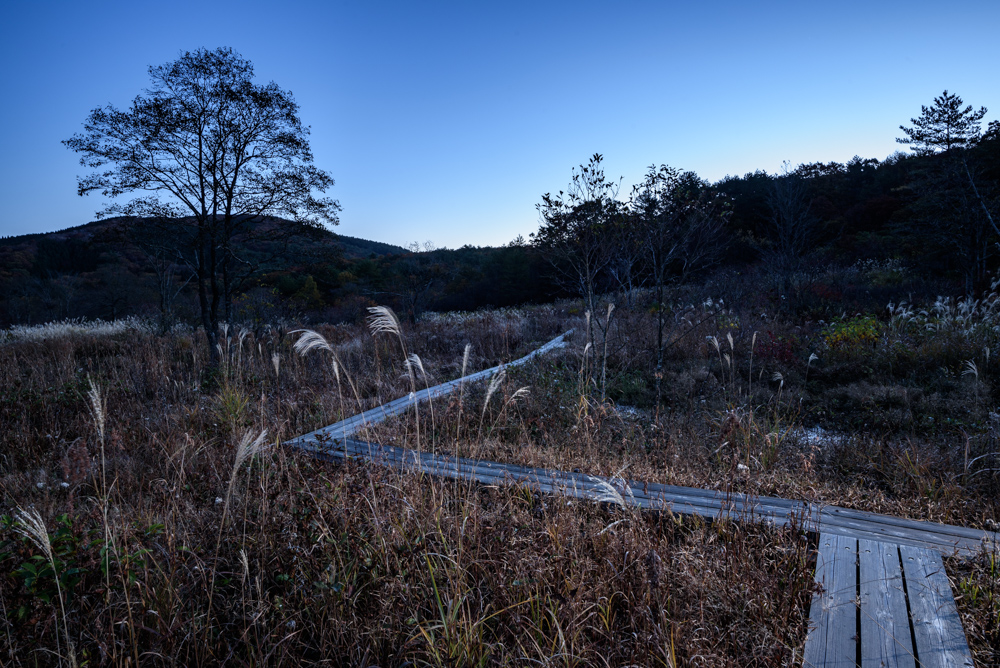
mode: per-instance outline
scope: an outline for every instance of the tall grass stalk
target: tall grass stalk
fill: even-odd
[[[106,461],[106,402],[98,386],[88,374],[88,381],[90,388],[88,392],[88,407],[97,430],[100,450],[101,476],[98,501],[101,513],[104,532],[104,559],[107,566],[104,570],[105,580],[105,601],[110,602],[111,585],[110,583],[111,573],[110,565],[112,556],[118,561],[118,551],[110,525],[109,513],[110,499],[110,491],[114,486],[114,481],[109,488],[107,480]],[[126,604],[130,620],[129,631],[134,658],[138,663],[138,654],[131,619],[130,590],[124,583],[124,574],[119,573],[123,580],[123,588],[126,598]],[[115,626],[113,618],[110,625],[114,646]]]
[[[95,424],[99,436],[101,467],[101,479],[102,493],[106,498],[107,492],[106,467],[105,446],[105,426],[106,404],[98,387],[88,375],[88,383],[90,386],[88,393],[88,407]]]
[[[261,431],[255,439],[252,432],[248,430],[242,438],[237,448],[228,484],[219,526],[209,590],[208,609],[206,616],[206,628],[211,628],[211,616],[216,576],[218,568],[218,559],[223,531],[226,524],[229,507],[233,490],[239,471],[245,463],[263,450],[267,434],[266,430]]]
[[[68,623],[63,594],[61,588],[60,575],[57,569],[51,544],[47,530],[39,512],[33,508],[27,511],[19,508],[15,515],[15,530],[36,545],[38,549],[42,551],[52,570],[57,592],[65,637],[67,645],[67,656],[70,666],[77,666],[73,642],[69,633]],[[56,633],[57,649],[61,664],[63,659],[58,630]]]
[[[491,426],[491,432],[495,429],[497,425],[509,406],[516,403],[518,399],[526,397],[530,394],[530,387],[524,386],[515,391],[513,395],[505,401],[501,409]]]
[[[490,400],[494,393],[498,390],[506,376],[506,371],[505,367],[501,365],[497,372],[491,378],[484,401],[479,427],[479,440],[482,441],[482,433],[485,415]]]
[[[399,320],[391,308],[384,306],[368,307],[369,315],[368,320],[369,328],[373,334],[386,333],[396,336],[400,344],[410,382],[415,414],[417,452],[421,452],[419,406],[416,400],[416,381],[412,366],[408,363],[409,357]]]
[[[293,350],[303,357],[313,350],[323,350],[329,352],[332,357],[332,367],[337,385],[341,408],[341,418],[346,420],[347,416],[345,409],[341,385],[341,370],[345,371],[344,376],[355,397],[359,410],[363,412],[363,404],[356,384],[350,374],[341,362],[335,348],[320,334],[312,330],[295,330],[290,333],[303,333],[293,346]]]
[[[591,343],[587,342],[584,347],[582,357],[578,383],[579,396],[577,414],[577,421],[582,420],[588,413],[589,406],[588,391],[590,380],[587,372],[588,366],[588,355],[591,348]]]
[[[606,399],[606,375],[608,352],[608,341],[610,329],[610,319],[615,307],[614,303],[609,303],[607,310],[604,331],[603,351],[601,377],[601,403],[604,403]]]
[[[458,416],[456,428],[456,456],[458,456],[458,451],[462,420],[465,378],[471,349],[471,344],[467,343],[464,348],[460,377],[459,396]]]
[[[436,450],[436,428],[433,404],[433,398],[430,392],[429,378],[421,359],[415,352],[407,358],[408,369],[412,372],[413,368],[417,368],[425,381],[425,385],[431,418],[432,427],[431,438],[432,438],[431,449],[433,454]]]

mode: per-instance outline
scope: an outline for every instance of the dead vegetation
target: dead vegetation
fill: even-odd
[[[826,330],[768,320],[700,302],[674,311],[664,366],[664,403],[652,406],[651,316],[640,307],[621,307],[589,325],[600,345],[588,347],[588,317],[570,305],[515,311],[444,315],[375,335],[364,324],[317,327],[323,343],[304,356],[292,348],[302,333],[229,329],[221,336],[222,367],[208,376],[205,337],[190,332],[63,336],[0,346],[3,523],[0,530],[1,657],[10,664],[102,664],[328,663],[358,665],[794,665],[799,658],[813,585],[810,545],[798,532],[729,520],[713,523],[543,497],[518,488],[473,486],[403,475],[373,465],[324,465],[273,445],[413,391],[520,356],[573,326],[577,333],[569,347],[490,384],[472,385],[415,413],[363,431],[360,437],[468,456],[661,482],[822,501],[901,515],[990,528],[997,518],[997,479],[989,470],[992,431],[967,429],[968,441],[952,443],[959,430],[815,431],[838,418],[818,412],[822,396],[836,388],[828,361],[809,359],[809,345]],[[995,563],[985,553],[980,559],[949,564],[976,658],[988,662],[1000,619]],[[988,403],[988,391],[960,374],[954,390],[937,387],[938,400]],[[24,536],[24,511],[39,513],[52,554]],[[919,399],[910,389],[886,393],[891,409]],[[988,383],[988,366],[981,363],[975,383]],[[920,425],[920,403],[909,406]]]

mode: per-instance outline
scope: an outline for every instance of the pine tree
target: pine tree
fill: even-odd
[[[901,125],[900,129],[906,134],[906,138],[897,138],[897,143],[908,144],[917,154],[929,154],[959,148],[969,148],[977,142],[980,134],[980,123],[988,110],[983,106],[976,112],[971,105],[962,108],[963,102],[962,98],[945,90],[941,96],[934,98],[934,104],[930,107],[922,105],[920,117],[910,119],[914,125],[911,129]]]

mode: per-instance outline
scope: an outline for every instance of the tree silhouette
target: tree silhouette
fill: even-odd
[[[570,183],[566,192],[560,191],[556,196],[546,193],[536,207],[540,215],[540,229],[531,235],[533,244],[544,252],[565,287],[583,297],[587,308],[592,314],[596,313],[596,299],[599,277],[613,259],[615,251],[612,223],[622,214],[622,204],[616,199],[621,182],[606,180],[601,163],[604,157],[595,153],[588,163],[573,170]]]
[[[658,406],[662,396],[663,361],[665,348],[664,335],[667,308],[664,298],[664,288],[672,277],[682,283],[691,273],[710,267],[718,261],[723,245],[723,224],[729,213],[726,199],[712,190],[694,172],[683,172],[665,165],[649,167],[643,182],[634,186],[628,206],[627,228],[631,231],[630,237],[642,251],[656,295],[657,330],[655,384]]]
[[[945,90],[941,96],[934,98],[934,104],[930,107],[922,105],[920,117],[911,119],[913,127],[898,126],[907,136],[895,139],[898,143],[910,145],[917,154],[927,154],[950,150],[954,148],[968,148],[975,144],[980,135],[980,123],[988,110],[983,106],[976,112],[971,105],[962,108],[963,102],[962,98]]]
[[[253,65],[229,48],[186,52],[173,62],[149,68],[152,85],[124,111],[109,106],[92,110],[82,132],[63,143],[81,156],[81,164],[96,171],[79,179],[78,190],[81,195],[97,191],[110,198],[136,193],[141,195],[124,204],[114,203],[99,214],[151,218],[171,228],[172,250],[191,266],[196,278],[202,320],[215,362],[221,312],[238,284],[259,267],[247,250],[247,241],[263,230],[275,233],[275,225],[260,225],[268,216],[284,216],[305,228],[337,223],[338,202],[316,196],[334,185],[332,177],[315,167],[308,142],[309,129],[301,124],[293,96],[273,83],[255,84]]]

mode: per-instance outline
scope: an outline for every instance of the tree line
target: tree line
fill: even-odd
[[[784,293],[816,267],[852,263],[860,259],[893,259],[926,274],[952,281],[955,292],[974,293],[987,286],[998,265],[1000,181],[1000,123],[981,128],[986,113],[946,91],[899,130],[911,151],[880,160],[856,157],[846,163],[787,164],[775,175],[761,170],[711,183],[694,173],[665,165],[650,166],[641,182],[628,188],[605,174],[601,154],[572,170],[565,190],[540,196],[538,231],[501,248],[373,248],[371,253],[344,252],[326,226],[336,224],[340,205],[322,194],[334,185],[332,177],[315,165],[293,96],[273,83],[256,83],[251,64],[229,48],[184,53],[172,63],[149,68],[151,87],[124,111],[111,106],[92,110],[82,132],[64,142],[90,171],[79,179],[79,194],[100,192],[112,199],[92,234],[85,230],[0,240],[3,321],[7,324],[78,315],[112,317],[141,310],[158,312],[165,327],[178,318],[197,319],[211,334],[222,321],[284,317],[351,318],[373,303],[390,303],[413,320],[423,311],[504,306],[577,295],[595,313],[598,295],[613,291],[630,301],[641,293],[655,312],[665,313],[668,288],[719,267],[754,266]]]

